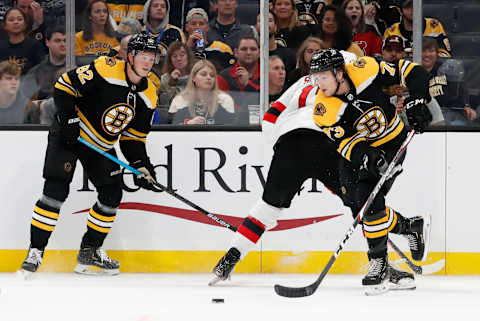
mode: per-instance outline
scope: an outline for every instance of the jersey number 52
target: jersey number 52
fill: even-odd
[[[86,65],[86,66],[79,67],[76,71],[78,75],[78,78],[81,84],[84,85],[86,81],[91,80],[93,77],[93,72],[90,70],[89,69],[90,65]]]

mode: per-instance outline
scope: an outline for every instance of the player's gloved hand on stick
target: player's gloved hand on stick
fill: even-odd
[[[387,170],[388,164],[385,157],[385,153],[380,149],[372,147],[364,143],[359,143],[358,148],[352,155],[351,161],[354,166],[360,169],[359,173],[359,178],[365,179],[369,176],[372,176],[378,179],[380,175],[381,175]]]
[[[56,113],[57,120],[60,125],[60,131],[65,147],[71,150],[77,146],[77,140],[80,134],[80,128],[79,126],[80,120],[77,114],[75,113]]]
[[[362,167],[368,170],[371,175],[378,177],[384,174],[388,166],[388,164],[385,157],[385,153],[381,150],[376,148],[369,148],[363,156],[362,159]]]
[[[405,98],[404,105],[409,124],[416,132],[423,133],[429,125],[432,120],[432,115],[427,106],[426,105],[426,100],[427,99],[413,96]]]
[[[134,162],[131,166],[139,170],[142,174],[138,175],[134,175],[134,183],[135,185],[148,190],[154,190],[154,184],[156,181],[156,174],[153,166],[148,158],[146,161],[141,161],[141,160]]]

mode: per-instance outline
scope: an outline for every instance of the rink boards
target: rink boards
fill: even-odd
[[[398,178],[388,197],[388,204],[407,217],[430,212],[433,222],[429,257],[426,264],[445,258],[447,267],[439,273],[454,274],[480,274],[480,247],[476,236],[480,220],[477,210],[480,153],[476,147],[480,138],[480,133],[428,133],[415,137],[409,148],[402,175]],[[238,226],[262,191],[262,183],[266,179],[271,151],[264,146],[260,132],[152,132],[149,137],[148,148],[160,182],[173,188],[181,195],[227,221]],[[124,197],[113,228],[104,245],[111,255],[120,261],[122,272],[171,272],[188,273],[209,272],[229,244],[234,233],[221,227],[164,192],[137,191],[124,193]],[[316,273],[322,268],[352,222],[350,211],[319,182],[308,180],[294,200],[290,209],[285,210],[276,230],[266,233],[253,252],[237,266],[236,272],[299,273]],[[28,247],[29,227],[33,205],[41,194],[43,182],[41,177],[47,132],[18,132],[0,131],[2,182],[0,189],[2,209],[0,229],[0,271],[14,271],[19,267]],[[86,212],[96,199],[94,188],[85,178],[82,168],[78,166],[70,190],[70,196],[63,206],[59,222],[51,239],[45,256],[44,271],[72,271],[81,237],[86,229]],[[366,262],[366,243],[358,229],[331,270],[336,273],[363,273]],[[393,236],[394,242],[407,252],[407,244],[404,239]],[[130,175],[123,175],[126,189],[134,189]]]

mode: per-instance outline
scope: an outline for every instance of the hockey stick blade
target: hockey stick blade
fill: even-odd
[[[392,172],[398,160],[403,153],[415,134],[415,130],[411,130],[408,134],[389,165],[387,169],[373,189],[371,193],[357,215],[352,225],[347,231],[344,237],[326,265],[318,277],[316,281],[309,285],[304,287],[288,287],[276,284],[274,287],[275,292],[280,296],[292,298],[297,297],[303,297],[312,295],[316,290],[328,272],[338,256],[362,219],[364,214],[389,176]]]
[[[445,264],[445,259],[442,259],[432,264],[424,265],[420,266],[421,270],[421,275],[426,275],[433,274],[439,271],[444,268]]]

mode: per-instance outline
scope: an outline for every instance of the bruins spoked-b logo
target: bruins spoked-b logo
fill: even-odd
[[[130,122],[133,118],[135,114],[133,107],[124,103],[120,103],[113,106],[106,110],[102,117],[102,125],[105,131],[110,135],[115,136],[123,130]]]
[[[376,139],[384,134],[388,126],[386,117],[383,111],[379,106],[375,106],[368,110],[356,121],[355,126],[358,132],[363,134],[361,136],[367,139]]]

